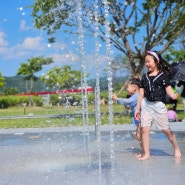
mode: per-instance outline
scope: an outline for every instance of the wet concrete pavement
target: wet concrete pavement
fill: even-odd
[[[180,148],[182,152],[182,158],[179,160],[174,158],[172,146],[162,133],[153,126],[151,133],[151,160],[143,161],[138,161],[133,154],[139,150],[139,145],[133,137],[133,133],[136,129],[131,125],[115,125],[113,129],[113,138],[110,134],[110,126],[101,126],[101,141],[97,140],[94,126],[88,127],[71,127],[49,128],[13,129],[0,129],[0,185],[88,185],[110,185],[114,184],[119,185],[162,185],[166,184],[171,185],[183,185],[185,181],[185,123],[181,122],[171,124],[171,129],[175,131]]]

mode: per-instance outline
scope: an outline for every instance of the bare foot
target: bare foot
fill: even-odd
[[[175,158],[181,158],[181,154],[180,149],[176,149],[175,152],[175,156],[174,154]]]
[[[143,152],[138,152],[140,153],[135,153],[136,158],[138,158],[138,159],[142,157],[144,154]]]
[[[181,158],[175,158],[175,163],[177,166],[181,165]]]
[[[151,157],[147,155],[143,155],[142,157],[138,158],[138,160],[142,161],[146,160],[150,160],[151,158]]]

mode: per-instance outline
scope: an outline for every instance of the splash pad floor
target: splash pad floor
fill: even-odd
[[[175,159],[173,155],[173,149],[169,142],[161,132],[154,128],[151,131],[151,160],[143,161],[138,161],[134,155],[139,149],[139,145],[133,137],[133,133],[136,129],[131,125],[114,125],[113,140],[111,140],[109,128],[108,126],[101,126],[101,141],[98,141],[96,135],[94,127],[77,127],[30,129],[0,129],[0,185],[88,185],[110,185],[114,184],[119,185],[162,185],[166,184],[171,185],[180,185],[184,184],[185,176],[185,123],[175,123],[170,126],[175,132],[177,137],[178,143],[181,149],[182,155],[181,159]]]

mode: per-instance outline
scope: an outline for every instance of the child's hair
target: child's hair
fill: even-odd
[[[139,88],[140,86],[140,79],[136,78],[132,78],[128,80],[127,83],[128,84],[133,84],[138,86]]]
[[[141,79],[141,77],[139,73],[135,73],[137,74],[133,74],[131,78],[134,78]]]
[[[147,55],[151,55],[154,59],[154,60],[157,64],[159,70],[164,72],[165,73],[167,74],[165,75],[171,76],[172,74],[169,63],[165,60],[164,60],[159,52],[155,51],[147,51]]]

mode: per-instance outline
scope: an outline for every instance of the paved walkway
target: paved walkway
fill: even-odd
[[[173,150],[169,142],[162,133],[158,131],[155,127],[152,127],[151,136],[151,160],[141,162],[135,158],[134,153],[139,150],[139,145],[133,137],[133,133],[136,129],[131,125],[116,125],[112,128],[114,132],[110,132],[110,126],[101,126],[101,141],[98,141],[94,126],[88,127],[71,127],[16,129],[0,129],[0,185],[88,185],[110,185],[114,184],[119,185],[180,185],[184,184],[185,178],[185,122],[181,122],[171,124],[171,128],[176,134],[178,142],[182,152],[182,159],[174,159]]]

